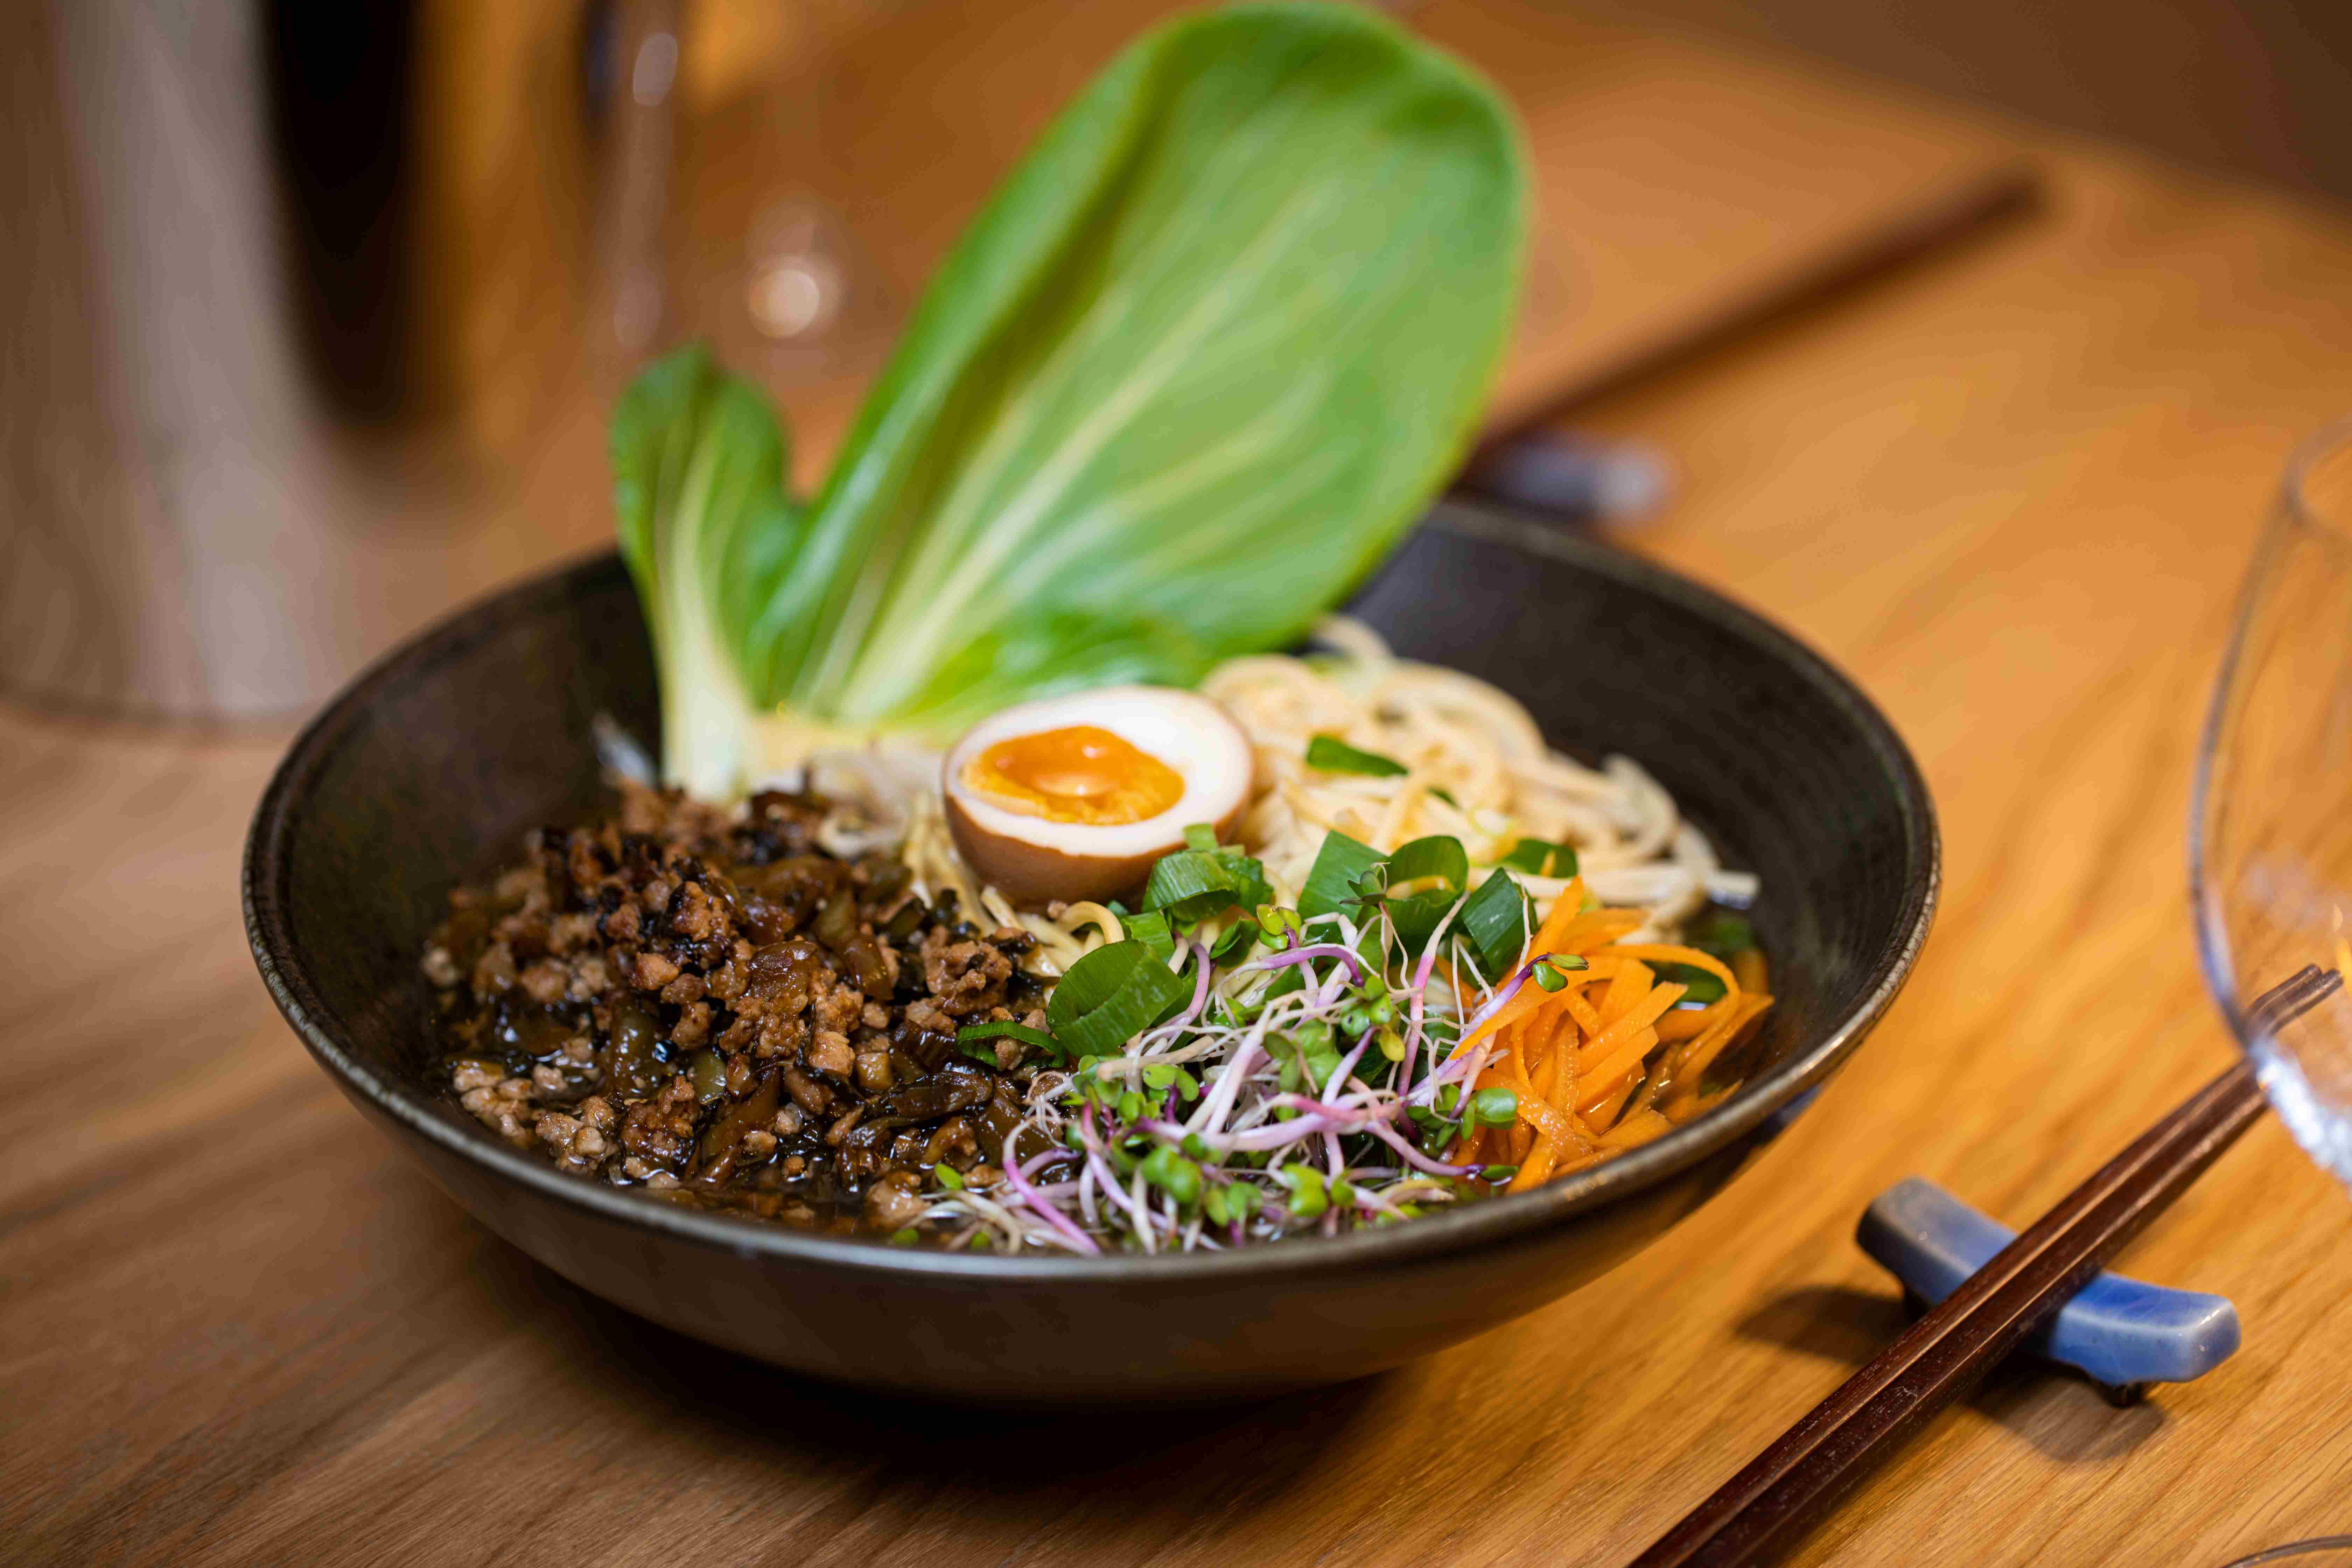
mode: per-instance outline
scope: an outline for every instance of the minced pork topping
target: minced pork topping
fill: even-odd
[[[921,1226],[929,1173],[943,1163],[982,1186],[993,1182],[1033,1070],[1014,1040],[991,1041],[994,1060],[958,1053],[955,1033],[966,1022],[1014,1019],[1042,1027],[1043,984],[1019,967],[1034,939],[1024,932],[966,921],[950,893],[927,905],[895,857],[834,857],[818,843],[829,804],[817,796],[769,793],[730,813],[672,793],[626,787],[615,815],[593,826],[530,834],[523,861],[483,886],[458,889],[422,961],[434,994],[445,1091],[499,1137],[571,1173],[697,1205],[832,1230],[897,1236]]]

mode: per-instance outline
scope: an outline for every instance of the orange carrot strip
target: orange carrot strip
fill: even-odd
[[[1559,1082],[1564,1070],[1573,1080],[1575,1054],[1572,1022],[1559,1031],[1570,1037],[1565,1040],[1555,1038],[1534,1083],[1543,1100],[1556,1111],[1559,1110]],[[1522,1192],[1544,1181],[1550,1172],[1563,1144],[1549,1131],[1539,1131],[1506,1191]],[[1562,1121],[1572,1129],[1574,1123],[1564,1115]]]
[[[1580,1111],[1584,1121],[1595,1130],[1596,1139],[1606,1134],[1633,1087],[1633,1074],[1626,1071],[1586,1100]]]
[[[1741,999],[1742,1005],[1726,1021],[1691,1045],[1675,1069],[1676,1079],[1694,1088],[1709,1065],[1739,1037],[1748,1024],[1759,1017],[1771,1005],[1772,997],[1748,994]]]
[[[1652,990],[1654,983],[1654,973],[1638,961],[1628,961],[1612,976],[1598,1010],[1604,1024],[1613,1026],[1631,1013]]]
[[[1522,986],[1518,993],[1457,1045],[1449,1060],[1506,1026],[1514,1024],[1549,999],[1550,994],[1531,983]]]
[[[1556,1023],[1553,1027],[1544,1030],[1545,1047],[1531,1064],[1531,1072],[1540,1097],[1557,1110],[1559,1106],[1559,1089],[1563,1059],[1572,1058],[1572,1047],[1559,1039],[1560,1029]],[[1536,1031],[1530,1026],[1523,1026],[1519,1037],[1524,1041],[1529,1040]],[[1568,1032],[1573,1037],[1572,1024]]]
[[[1643,1058],[1657,1045],[1654,1030],[1644,1027],[1633,1031],[1596,1059],[1584,1076],[1586,1082],[1613,1084],[1621,1075],[1638,1075]]]
[[[1571,1136],[1566,1119],[1549,1104],[1539,1099],[1527,1073],[1519,1054],[1515,1052],[1508,1058],[1514,1077],[1519,1119],[1513,1128],[1514,1133],[1532,1129],[1549,1135],[1556,1144],[1569,1142]],[[1520,1148],[1517,1152],[1523,1160],[1526,1150]]]
[[[1695,1038],[1715,1022],[1714,1009],[1723,1005],[1718,1003],[1706,1008],[1679,1007],[1661,1016],[1655,1026],[1661,1040],[1670,1043],[1677,1043]]]
[[[1629,1037],[1648,1029],[1682,997],[1687,987],[1673,983],[1654,986],[1608,1026],[1606,1030],[1581,1047],[1580,1063],[1590,1074],[1603,1075],[1598,1064],[1610,1058]]]
[[[1570,952],[1589,955],[1638,929],[1644,920],[1641,912],[1599,909],[1566,923],[1551,939],[1549,945],[1536,947],[1535,952]]]
[[[1561,993],[1565,1010],[1587,1037],[1599,1035],[1605,1026],[1599,1014],[1580,994],[1580,987],[1572,984]]]
[[[1673,1124],[1654,1110],[1644,1109],[1628,1115],[1599,1141],[1600,1149],[1621,1150],[1649,1142],[1671,1130]]]
[[[1634,1095],[1621,1113],[1620,1125],[1627,1119],[1653,1108],[1666,1086],[1661,1072],[1654,1068],[1641,1072]]]
[[[1556,898],[1552,909],[1531,937],[1527,952],[1523,953],[1520,962],[1527,963],[1528,954],[1561,951],[1557,944],[1560,934],[1580,918],[1587,893],[1585,885],[1580,877],[1571,879]]]
[[[1556,1071],[1546,1089],[1546,1100],[1565,1115],[1572,1115],[1574,1086],[1579,1073],[1580,1026],[1573,1016],[1563,1009],[1563,1015],[1555,1024],[1553,1045]]]
[[[1573,951],[1559,944],[1559,935],[1576,925],[1585,889],[1580,879],[1572,879],[1557,900],[1551,913],[1535,933],[1520,959],[1520,965],[1531,961],[1533,955]],[[1539,986],[1528,984],[1457,1045],[1451,1057],[1457,1057],[1475,1043],[1534,1012],[1555,994],[1543,992]]]
[[[1557,1163],[1557,1146],[1548,1134],[1538,1134],[1528,1155],[1505,1188],[1507,1193],[1523,1192],[1547,1180]]]
[[[1697,949],[1674,944],[1640,944],[1615,948],[1613,953],[1628,957],[1678,963],[1698,968],[1720,979],[1731,992],[1738,993],[1744,990],[1735,973],[1718,959]]]
[[[1766,960],[1760,951],[1752,948],[1735,952],[1730,961],[1730,966],[1743,991],[1759,994],[1769,989]]]

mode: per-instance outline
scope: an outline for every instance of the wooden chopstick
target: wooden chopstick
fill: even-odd
[[[1476,490],[1483,460],[1529,429],[1549,426],[1611,395],[1698,361],[1752,333],[1762,331],[1937,256],[1973,237],[2039,209],[2042,183],[2034,161],[2019,157],[2000,163],[1886,217],[1873,226],[1727,297],[1712,300],[1664,332],[1635,342],[1612,359],[1565,367],[1565,378],[1518,395],[1499,395],[1462,478]]]
[[[1720,1568],[1768,1560],[1793,1541],[1911,1434],[1968,1391],[2089,1281],[2116,1252],[2193,1182],[2259,1116],[2264,1103],[2250,1062],[2242,1057],[2070,1194],[1633,1561],[1633,1568]],[[2342,987],[2341,975],[2312,965],[2265,994],[2250,1008],[2249,1028],[2275,1029]]]

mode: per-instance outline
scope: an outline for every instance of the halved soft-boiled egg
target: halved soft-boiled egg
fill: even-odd
[[[1187,825],[1212,824],[1228,842],[1250,802],[1254,754],[1245,733],[1220,704],[1197,693],[1168,688],[1126,685],[1044,699],[1006,709],[976,724],[947,752],[942,780],[947,818],[959,850],[979,878],[1024,905],[1114,898],[1140,889],[1155,859],[1182,847]]]

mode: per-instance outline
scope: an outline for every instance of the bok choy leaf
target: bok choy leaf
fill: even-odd
[[[773,599],[794,554],[802,524],[784,490],[786,451],[781,426],[764,399],[746,384],[718,372],[701,348],[688,348],[657,360],[636,376],[616,407],[608,438],[620,549],[634,577],[654,645],[661,689],[665,780],[708,797],[724,798],[756,771],[760,717],[777,699],[773,667],[761,660],[761,613]]]
[[[671,701],[715,680],[665,732],[667,772],[699,791],[789,763],[810,738],[901,732],[933,740],[1023,698],[1119,680],[1191,685],[1218,658],[1292,642],[1380,560],[1451,470],[1471,434],[1512,315],[1526,220],[1522,158],[1507,110],[1467,70],[1368,10],[1328,5],[1252,5],[1180,16],[1130,45],[1056,120],[1003,184],[936,274],[820,494],[802,516],[782,496],[749,493],[782,441],[744,426],[751,395],[662,361],[624,409],[614,440],[626,546],[648,603]],[[739,707],[774,712],[746,740]]]

